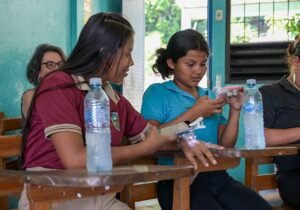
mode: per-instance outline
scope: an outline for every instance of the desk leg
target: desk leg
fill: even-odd
[[[173,197],[173,210],[190,210],[190,177],[182,177],[184,178],[179,178],[174,180]]]

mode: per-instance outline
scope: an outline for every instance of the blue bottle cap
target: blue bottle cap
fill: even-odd
[[[256,79],[247,79],[246,82],[246,84],[251,86],[256,85]]]
[[[101,78],[97,77],[92,77],[94,78],[90,78],[89,83],[91,85],[102,85],[102,82]]]

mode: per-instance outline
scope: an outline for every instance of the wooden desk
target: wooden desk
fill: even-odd
[[[267,190],[273,189],[277,188],[276,174],[275,172],[269,173],[262,173],[264,174],[259,173],[259,167],[263,165],[274,165],[273,158],[272,156],[263,157],[257,156],[259,157],[246,157],[245,162],[245,185],[252,189],[256,191]],[[279,148],[286,147],[297,147],[299,151],[300,149],[300,144],[291,144],[283,146],[279,146]]]
[[[124,185],[157,180],[174,179],[174,189],[173,210],[190,210],[190,197],[189,193],[190,179],[195,173],[194,169],[185,158],[181,152],[177,151],[167,153],[175,158],[175,163],[178,165],[172,166],[146,165],[130,165],[114,167],[113,171],[98,173],[88,173],[85,169],[77,170],[65,170],[34,172],[29,172],[9,170],[0,170],[0,188],[6,184],[27,183],[27,192],[30,203],[30,210],[49,210],[51,207],[51,203],[66,200],[84,197],[121,191]],[[212,151],[217,158],[218,164],[205,167],[200,163],[197,172],[222,170],[238,166],[240,162],[240,158],[245,157],[272,156],[297,154],[298,147],[277,147],[275,148],[268,148],[261,150],[228,149],[221,151]]]
[[[193,176],[194,172],[193,167],[188,165],[182,166],[170,166],[148,165],[115,166],[112,171],[97,173],[88,173],[85,169],[77,170],[57,170],[53,171],[31,172],[8,170],[0,170],[0,189],[2,184],[13,183],[27,183],[27,195],[30,202],[30,210],[51,210],[51,203],[71,199],[76,199],[89,196],[98,195],[115,192],[120,192],[124,185],[143,182]]]
[[[251,157],[264,157],[275,156],[290,155],[297,154],[298,148],[294,146],[284,146],[280,147],[269,147],[264,149],[258,150],[247,150],[243,148],[230,148],[220,151],[215,150],[211,150],[213,154],[217,157],[217,165],[210,165],[209,167],[205,167],[199,160],[198,163],[198,168],[196,172],[200,172],[222,170],[237,167],[240,162],[240,158]],[[174,182],[173,197],[173,210],[190,210],[190,196],[189,192],[190,184],[190,177],[184,177],[180,179],[175,178]],[[157,154],[160,156],[164,154],[168,156],[172,155],[175,159],[175,164],[180,166],[183,165],[188,165],[189,163],[186,159],[181,151],[170,151],[166,152],[162,152],[161,154]]]

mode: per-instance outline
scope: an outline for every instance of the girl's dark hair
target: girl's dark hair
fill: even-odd
[[[82,76],[88,79],[94,76],[100,77],[109,71],[117,55],[118,50],[124,46],[127,41],[134,33],[132,26],[127,20],[118,14],[110,13],[99,13],[90,17],[82,30],[76,45],[66,62],[60,67],[66,72]]]
[[[84,77],[87,80],[92,77],[100,77],[111,70],[113,62],[119,63],[120,59],[118,61],[117,58],[118,50],[123,48],[126,43],[134,33],[134,31],[130,23],[124,18],[118,14],[110,13],[99,13],[90,17],[86,24],[84,26],[80,34],[78,41],[67,60],[60,66],[60,70],[69,74],[79,75]],[[30,122],[33,108],[37,97],[47,91],[63,88],[76,88],[76,83],[62,85],[57,87],[52,87],[39,93],[39,88],[45,78],[55,72],[51,72],[45,76],[38,85],[29,108],[27,119],[23,128],[22,148],[21,155],[21,165],[24,162],[26,139],[30,130]]]
[[[189,50],[195,50],[204,51],[209,57],[209,48],[207,42],[201,33],[191,29],[187,29],[185,30],[179,31],[172,35],[167,45],[167,48],[161,48],[156,51],[155,55],[157,58],[152,68],[155,73],[160,73],[163,79],[167,78],[174,73],[167,63],[167,59],[171,59],[175,64],[180,58],[185,56]]]
[[[297,56],[300,57],[300,39],[299,35],[298,34],[295,38],[295,41],[291,42],[288,47],[287,49],[287,53],[286,57],[289,68],[291,65],[291,61],[293,56]]]
[[[42,60],[45,53],[50,52],[54,52],[58,53],[61,57],[64,62],[66,59],[66,57],[62,49],[56,46],[48,44],[41,44],[39,45],[38,45],[32,57],[27,65],[26,73],[28,81],[35,86],[37,86],[39,79],[38,77],[40,69],[42,64]]]

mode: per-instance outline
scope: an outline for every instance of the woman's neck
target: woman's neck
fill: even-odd
[[[297,84],[297,78],[294,82],[293,79],[294,81],[293,76],[294,75],[291,75],[287,78],[288,80],[296,89],[300,91],[300,85],[298,84],[299,82]]]

